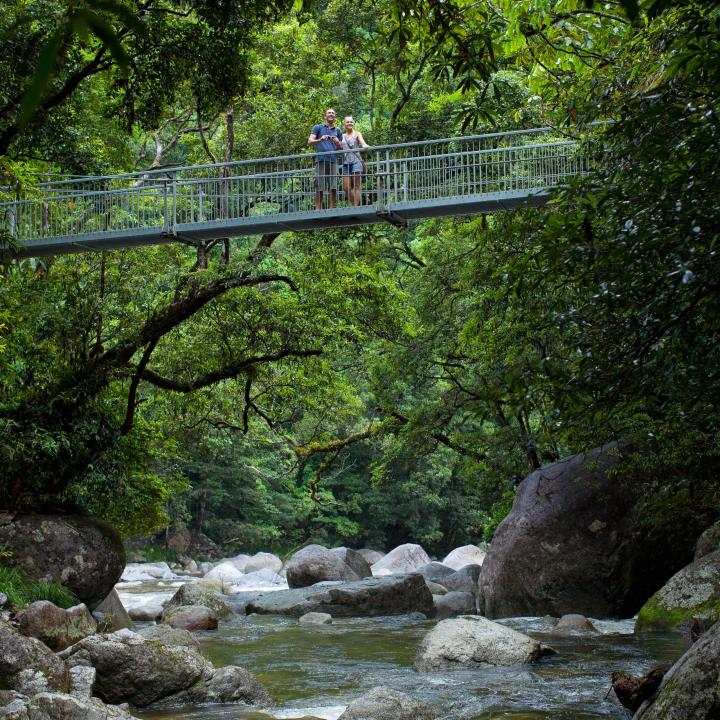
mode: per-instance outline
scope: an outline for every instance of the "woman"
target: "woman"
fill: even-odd
[[[358,207],[361,203],[361,176],[366,170],[366,165],[360,153],[354,152],[357,148],[369,148],[361,133],[355,130],[355,122],[351,115],[344,118],[344,130],[342,142],[342,147],[345,151],[342,170],[344,191],[350,205]]]

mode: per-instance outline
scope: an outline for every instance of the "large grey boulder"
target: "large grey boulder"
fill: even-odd
[[[638,614],[635,630],[639,632],[650,629],[667,629],[681,631],[693,623],[700,623],[705,627],[709,627],[720,619],[720,551],[716,551],[700,558],[678,572],[659,590],[655,593],[641,609]]]
[[[713,552],[720,550],[720,521],[706,529],[702,534],[696,543],[695,556],[695,561]]]
[[[600,634],[593,624],[584,615],[576,614],[567,614],[560,618],[551,631],[551,635],[558,636],[591,635],[596,635]]]
[[[165,610],[162,615],[160,622],[169,625],[171,628],[182,629],[192,632],[218,629],[218,619],[212,610],[206,607],[198,605],[192,605],[190,606],[174,606]]]
[[[340,555],[332,552],[323,546],[313,544],[302,548],[294,554],[286,564],[286,574],[288,586],[292,588],[301,588],[310,586],[318,582],[337,580],[350,582],[360,580],[359,576],[344,560]]]
[[[455,549],[448,554],[442,561],[444,565],[448,566],[457,571],[468,565],[482,565],[486,556],[486,551],[475,545],[466,545]]]
[[[269,569],[265,568],[245,574],[240,578],[232,583],[227,589],[229,594],[233,594],[238,592],[259,591],[266,591],[271,589],[288,587],[286,580],[275,572]]]
[[[183,584],[176,592],[168,602],[166,606],[166,610],[174,607],[199,605],[211,609],[217,617],[222,619],[229,617],[232,613],[232,609],[220,593],[215,591],[210,588],[195,584]]]
[[[245,573],[250,573],[258,571],[258,570],[267,569],[279,574],[283,566],[282,560],[274,554],[265,552],[258,552],[247,560],[244,570]]]
[[[384,557],[385,553],[379,551],[371,548],[362,548],[357,551],[366,561],[370,566],[377,562]]]
[[[519,632],[479,616],[464,616],[441,621],[423,638],[418,649],[413,667],[416,671],[423,672],[442,670],[468,669],[485,665],[502,666],[512,666],[532,663],[544,656],[554,654],[552,649]]]
[[[127,564],[123,571],[121,579],[124,582],[132,582],[158,580],[164,580],[169,581],[176,578],[175,574],[167,563],[162,560],[157,562],[132,562]]]
[[[462,615],[469,615],[475,613],[475,597],[472,593],[464,592],[452,591],[444,594],[434,594],[433,597],[435,608],[435,617],[439,620],[455,617]]]
[[[439,583],[444,584],[443,580],[455,572],[453,569],[443,564],[436,561],[433,561],[418,568],[415,572],[422,575],[427,580]]]
[[[69,679],[68,668],[63,660],[39,640],[25,636],[0,618],[0,689],[13,690],[23,694],[30,695],[49,690],[63,692],[67,692],[69,688]]]
[[[81,698],[68,694],[42,692],[30,698],[25,697],[19,698],[4,708],[0,705],[0,717],[4,720],[131,720],[135,717],[122,708],[106,705],[97,698]]]
[[[230,561],[224,561],[216,565],[203,576],[203,581],[217,581],[219,587],[225,588],[242,579],[245,573],[237,569],[234,563]]]
[[[67,609],[60,608],[48,601],[36,601],[23,610],[18,617],[20,632],[24,635],[39,639],[54,651],[59,651],[92,634],[96,631],[96,622],[84,604],[77,605]]]
[[[152,640],[157,641],[167,646],[172,646],[187,647],[199,651],[200,647],[199,641],[187,630],[179,628],[173,628],[168,625],[162,624],[156,624],[138,628],[137,632],[147,640]]]
[[[122,630],[110,635],[95,635],[81,641],[61,654],[71,662],[89,664],[96,669],[95,694],[106,702],[117,704],[126,702],[138,707],[180,705],[189,703],[242,701],[248,704],[269,704],[270,700],[266,691],[248,672],[233,666],[216,670],[209,661],[190,647],[175,645],[169,646],[160,641],[148,640],[139,634],[128,630]]]
[[[114,632],[121,629],[133,629],[134,623],[121,601],[116,590],[114,588],[108,595],[94,610],[93,615],[97,622],[98,631],[105,633]]]
[[[372,689],[361,697],[353,701],[337,720],[433,720],[438,716],[431,707],[416,701],[407,695],[387,687],[380,686]]]
[[[661,584],[691,558],[693,535],[681,541],[664,533],[647,534],[640,522],[637,497],[638,478],[610,472],[618,463],[622,453],[617,445],[608,445],[542,468],[532,473],[519,485],[511,512],[498,526],[483,565],[480,580],[481,609],[488,618],[531,615],[579,613],[598,618],[632,616]]]
[[[438,581],[450,591],[467,592],[477,595],[479,578],[481,573],[481,566],[477,565],[467,565],[462,568]]]
[[[364,557],[357,551],[353,549],[345,547],[336,547],[329,551],[341,558],[356,574],[360,579],[368,577],[372,577],[372,573],[370,565]]]
[[[267,593],[249,602],[245,609],[247,614],[280,614],[299,617],[309,612],[325,612],[337,617],[397,615],[418,612],[432,614],[434,609],[432,596],[420,574],[386,578],[371,578],[355,582],[336,585],[301,588]]]
[[[71,515],[21,514],[13,516],[0,513],[0,547],[11,554],[3,559],[4,564],[18,567],[26,575],[35,580],[48,580],[62,584],[74,593],[77,598],[91,610],[108,595],[121,576],[125,563],[125,553],[121,538],[117,531],[105,522],[91,518]]]
[[[408,543],[399,546],[395,548],[374,564],[372,566],[372,572],[375,577],[399,574],[412,573],[431,562],[430,558],[422,547],[416,544]]]
[[[640,707],[635,715],[633,720],[717,720],[720,716],[720,622],[713,625],[672,667],[663,679],[656,697],[647,701]]]

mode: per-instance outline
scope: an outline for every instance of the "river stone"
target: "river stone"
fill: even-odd
[[[66,664],[42,642],[34,638],[24,636],[8,623],[0,618],[0,688],[12,690],[28,695],[49,690],[65,692],[69,689],[69,676]]]
[[[233,582],[227,589],[228,594],[233,594],[238,592],[257,591],[265,591],[277,588],[287,589],[288,585],[285,579],[270,569],[261,569],[243,575],[240,579]]]
[[[463,616],[458,618],[442,620],[423,638],[418,649],[413,667],[418,672],[442,670],[468,669],[485,665],[502,666],[512,666],[535,662],[545,655],[555,654],[554,650],[537,642],[524,634],[479,616]]]
[[[358,551],[345,547],[339,547],[330,549],[330,552],[338,556],[355,572],[359,579],[368,577],[372,577],[372,573],[370,565],[364,557]]]
[[[79,698],[89,698],[92,696],[96,674],[95,669],[91,666],[78,664],[69,667],[69,686],[70,684],[69,694]]]
[[[135,717],[122,708],[104,704],[101,700],[94,698],[81,698],[67,694],[52,693],[42,692],[30,698],[24,698],[16,702],[15,706],[8,712],[8,708],[0,708],[0,716],[5,720],[133,720]]]
[[[216,565],[208,572],[203,576],[203,580],[210,580],[218,582],[220,587],[228,586],[242,579],[244,575],[231,561],[225,561]]]
[[[639,612],[635,628],[636,632],[651,629],[683,630],[689,624],[696,620],[708,627],[720,618],[720,551],[716,551],[700,558],[678,572],[658,591],[652,596]]]
[[[432,708],[416,701],[407,695],[387,687],[380,686],[372,689],[364,695],[352,702],[337,720],[434,720],[438,716]]]
[[[244,570],[245,573],[250,573],[264,569],[268,569],[279,574],[283,566],[282,560],[272,553],[262,552],[258,552],[249,559],[246,564]]]
[[[374,549],[368,548],[363,548],[358,550],[358,552],[366,561],[370,566],[377,562],[384,557],[385,553],[379,551]]]
[[[307,613],[299,618],[299,623],[304,624],[332,624],[332,616],[326,613],[311,612]]]
[[[486,555],[486,551],[475,545],[466,545],[455,549],[448,554],[442,562],[456,571],[460,570],[466,566],[471,565],[477,565],[482,566]]]
[[[433,595],[435,610],[435,617],[439,620],[475,613],[475,595],[465,592],[451,591],[444,594]]]
[[[467,592],[477,595],[479,578],[481,573],[481,565],[467,565],[439,581],[446,588],[451,591]]]
[[[174,628],[164,624],[159,624],[155,625],[149,625],[138,629],[137,632],[147,640],[157,641],[169,647],[175,646],[186,647],[199,651],[200,645],[198,641],[189,631],[179,628]]]
[[[221,594],[201,585],[191,584],[183,584],[175,593],[166,605],[166,610],[173,607],[199,605],[211,609],[216,617],[222,619],[229,617],[232,613],[232,609]]]
[[[108,595],[95,609],[92,615],[96,618],[98,632],[107,633],[113,632],[125,628],[132,629],[134,624],[127,611],[123,605],[116,590],[114,588]]]
[[[244,573],[247,563],[251,558],[251,556],[246,554],[241,553],[231,558],[227,558],[222,561],[225,562],[229,562],[233,564],[239,571]]]
[[[372,578],[340,585],[300,588],[263,594],[246,605],[246,613],[280,614],[298,617],[313,611],[330,613],[333,617],[355,617],[405,614],[418,611],[430,615],[434,612],[433,599],[421,575],[408,575],[385,578]]]
[[[426,585],[430,591],[434,595],[442,595],[447,594],[448,591],[446,587],[430,580],[425,580]]]
[[[443,584],[443,579],[453,574],[455,571],[451,568],[443,564],[436,561],[433,561],[420,567],[414,571],[423,576],[427,580]]]
[[[643,704],[634,716],[634,720],[715,720],[720,717],[720,622],[717,622],[694,643],[691,647],[672,667],[664,677],[657,695]]]
[[[576,614],[568,614],[561,617],[554,625],[551,634],[557,636],[590,635],[595,635],[600,634],[595,627],[584,615]]]
[[[616,466],[622,452],[615,443],[544,467],[530,474],[518,487],[511,512],[498,526],[483,565],[480,580],[481,609],[488,618],[534,615],[580,613],[594,617],[629,617],[635,614],[646,600],[674,572],[690,560],[692,534],[681,542],[665,533],[656,533],[652,540],[642,529],[636,502],[638,479],[630,479],[609,471]]]
[[[67,609],[60,608],[48,601],[43,600],[32,603],[18,615],[19,629],[23,635],[39,639],[56,652],[64,649],[85,637],[93,634],[96,630],[96,622],[84,604],[77,605]]]
[[[34,580],[49,580],[64,585],[91,610],[108,595],[121,576],[125,561],[125,553],[119,533],[107,523],[97,519],[72,515],[20,514],[13,516],[3,513],[0,517],[0,547],[9,552],[11,556],[4,558],[3,563],[20,569],[25,575]]]
[[[160,622],[168,625],[172,628],[184,629],[190,632],[194,632],[217,629],[218,625],[218,618],[211,609],[200,605],[193,605],[191,606],[174,606],[165,610],[162,615]]]
[[[163,580],[170,581],[177,577],[166,562],[161,561],[159,562],[133,562],[126,565],[123,571],[121,580],[124,582],[132,582],[158,580]]]
[[[425,551],[420,545],[408,543],[398,546],[373,565],[371,569],[374,577],[409,573],[413,572],[432,561]]]
[[[720,550],[720,521],[706,529],[697,541],[695,552],[695,561],[713,552]]]
[[[322,581],[356,581],[360,579],[358,575],[343,559],[340,555],[332,552],[323,546],[315,544],[311,544],[294,553],[286,565],[287,584],[291,588],[303,588]]]

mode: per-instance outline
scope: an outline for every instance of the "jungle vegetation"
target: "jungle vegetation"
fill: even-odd
[[[5,196],[52,173],[93,174],[304,152],[309,131],[328,106],[353,115],[369,143],[379,144],[548,125],[587,142],[606,160],[544,207],[478,217],[429,220],[404,229],[387,226],[211,241],[196,249],[181,244],[4,263],[0,280],[0,507],[74,507],[109,519],[127,536],[151,533],[169,524],[205,532],[227,550],[282,548],[306,541],[386,547],[412,539],[435,551],[491,537],[525,474],[547,463],[616,439],[630,443],[649,523],[701,529],[718,516],[720,361],[720,8],[708,0],[446,0],[337,0],[261,3],[256,0],[9,0],[0,21],[0,168]]]

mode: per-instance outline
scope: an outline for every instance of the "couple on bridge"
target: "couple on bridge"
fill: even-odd
[[[336,185],[338,174],[338,151],[344,151],[342,167],[343,185],[344,191],[350,205],[358,207],[361,203],[361,175],[367,172],[367,166],[361,154],[354,151],[358,148],[369,148],[360,132],[355,130],[355,120],[350,116],[344,117],[344,132],[334,125],[336,118],[336,111],[330,107],[325,113],[325,122],[314,126],[308,139],[308,145],[314,146],[317,154],[316,175],[315,210],[322,210],[324,193],[329,192],[329,208],[335,208],[337,198]]]

